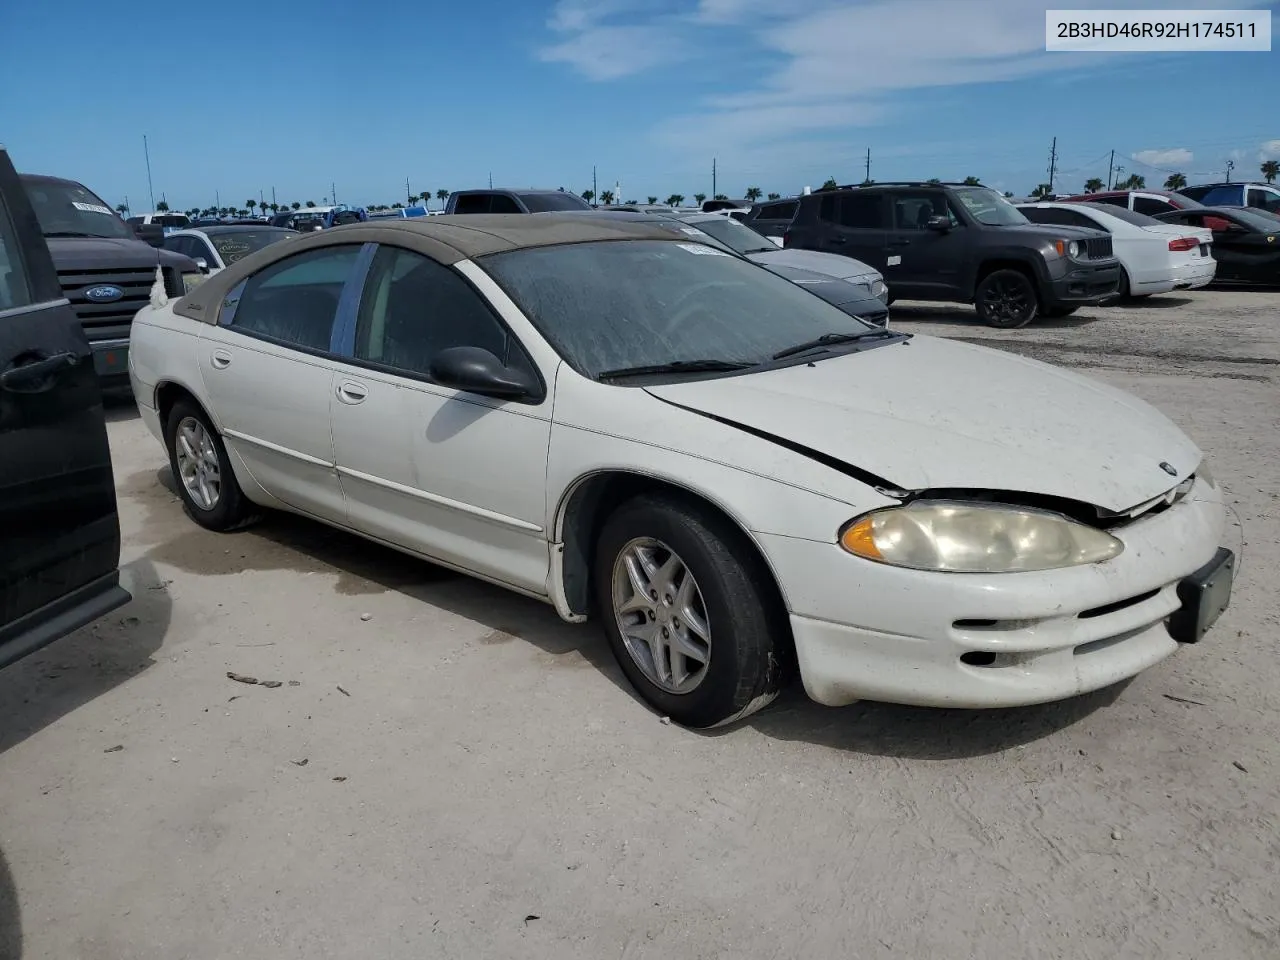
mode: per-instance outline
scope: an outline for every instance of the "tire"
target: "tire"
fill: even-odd
[[[979,284],[975,294],[975,306],[979,317],[986,325],[1001,329],[1013,329],[1025,326],[1036,317],[1038,310],[1038,300],[1034,283],[1026,274],[1014,269],[1000,269],[988,274]]]
[[[1122,267],[1117,293],[1115,298],[1111,303],[1121,303],[1131,298],[1131,287],[1127,271]]]
[[[234,475],[224,443],[202,409],[192,401],[184,399],[176,401],[168,416],[165,427],[165,437],[171,468],[184,509],[190,518],[207,529],[224,532],[242,527],[259,518],[261,512],[244,495]],[[194,464],[186,449],[195,449],[198,455]]]
[[[1047,319],[1056,318],[1063,318],[1071,315],[1077,312],[1078,307],[1073,306],[1071,307],[1061,307],[1045,308],[1040,311],[1040,316]]]
[[[621,505],[606,521],[598,538],[593,570],[596,603],[617,662],[641,697],[658,712],[687,727],[704,728],[731,723],[768,705],[782,689],[789,662],[788,625],[773,580],[745,537],[724,518],[690,500],[677,496],[644,494]],[[678,652],[676,640],[683,640],[683,649],[701,654],[703,659]],[[666,643],[656,636],[660,632],[673,642]]]

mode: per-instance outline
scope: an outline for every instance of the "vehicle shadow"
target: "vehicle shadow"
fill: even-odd
[[[797,680],[769,707],[741,722],[773,739],[811,743],[854,753],[909,759],[937,760],[974,758],[1034,742],[1073,725],[1098,710],[1112,705],[1132,681],[1126,680],[1105,689],[1053,703],[1014,708],[975,710],[917,707],[867,701],[840,708],[825,707],[810,700]],[[733,726],[703,732],[713,737],[732,733]]]
[[[21,960],[23,945],[23,938],[20,905],[18,899],[16,887],[3,850],[0,848],[0,960]]]
[[[1150,310],[1173,309],[1186,306],[1193,303],[1193,298],[1181,295],[1156,294],[1148,296],[1133,298],[1128,298],[1109,304],[1109,306],[1125,310]]]
[[[970,328],[977,326],[986,329],[991,329],[993,333],[1008,332],[986,327],[978,318],[973,308],[951,304],[937,304],[913,302],[905,305],[896,304],[891,308],[890,321],[891,330],[898,322],[920,322],[953,324]],[[1092,312],[1085,314],[1076,314],[1067,317],[1049,318],[1038,316],[1023,330],[1039,328],[1074,328],[1086,326],[1107,318],[1105,313]],[[1101,309],[1090,307],[1091,312]]]
[[[108,423],[118,422],[137,419],[139,415],[132,393],[126,390],[104,392],[103,399],[105,418]]]
[[[141,560],[122,568],[122,581],[128,583],[134,597],[130,603],[0,671],[0,754],[85,704],[149,668],[167,633],[172,615],[172,602],[151,561]]]

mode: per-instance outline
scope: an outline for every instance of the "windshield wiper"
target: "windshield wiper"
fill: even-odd
[[[605,371],[599,374],[597,379],[610,379],[635,376],[654,375],[673,373],[687,373],[729,371],[744,369],[757,365],[749,362],[711,359],[683,360],[666,363],[617,368]]]
[[[892,335],[890,331],[881,329],[871,329],[854,333],[827,333],[813,339],[786,348],[772,355],[772,360],[779,360],[821,347],[829,345],[854,341],[873,336],[885,336]]]

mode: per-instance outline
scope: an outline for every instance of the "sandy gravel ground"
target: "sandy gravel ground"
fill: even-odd
[[[163,454],[128,406],[113,408],[111,430],[133,604],[0,675],[0,957],[39,960],[227,960],[231,958],[664,958],[1223,958],[1280,958],[1280,697],[1275,586],[1280,563],[1280,294],[1201,292],[1002,333],[976,325],[970,310],[895,304],[899,328],[983,342],[1085,370],[1155,402],[1206,449],[1237,513],[1228,546],[1245,548],[1234,604],[1209,638],[1118,689],[1047,707],[981,714],[862,704],[834,711],[808,703],[797,689],[746,723],[710,736],[666,725],[630,695],[598,632],[562,625],[548,608],[310,524],[281,517],[240,535],[208,535],[186,520],[167,484]],[[227,670],[284,683],[273,689],[229,681]]]

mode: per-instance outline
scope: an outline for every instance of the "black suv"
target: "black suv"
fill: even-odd
[[[1065,317],[1080,306],[1098,304],[1117,296],[1121,272],[1108,233],[1075,227],[1033,225],[1015,206],[989,187],[912,182],[836,188],[802,196],[796,217],[784,235],[784,246],[848,255],[874,267],[884,275],[892,298],[973,303],[981,320],[992,327],[1017,328],[1038,316]]]
[[[94,354],[73,305],[68,302],[31,201],[5,150],[0,146],[0,667],[5,666],[130,600],[118,577],[120,538],[113,474]],[[152,253],[151,275],[155,272],[154,249],[128,239]]]
[[[591,204],[577,195],[561,190],[545,190],[533,189],[519,190],[491,188],[455,191],[448,197],[445,214],[473,214],[496,213],[524,214],[563,211],[591,210]]]

